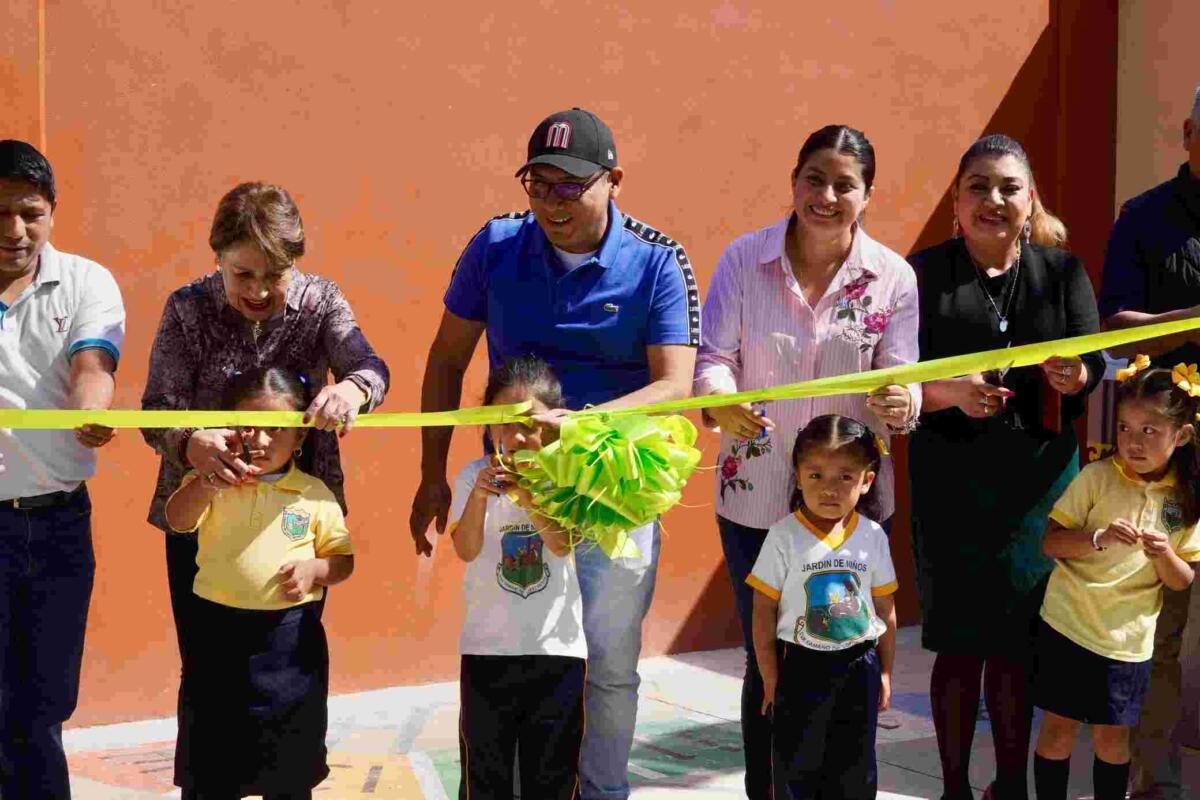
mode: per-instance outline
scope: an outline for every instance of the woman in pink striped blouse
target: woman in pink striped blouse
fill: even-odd
[[[861,132],[845,126],[827,126],[808,136],[792,173],[794,210],[782,221],[738,238],[728,246],[717,265],[703,310],[702,340],[694,382],[695,395],[722,394],[909,363],[918,360],[918,311],[916,279],[904,258],[870,238],[859,224],[869,201],[875,170],[874,148]],[[747,796],[753,800],[770,797],[770,726],[760,713],[763,692],[751,642],[752,593],[746,582],[770,526],[788,514],[794,478],[790,457],[797,431],[815,416],[834,413],[859,419],[882,436],[908,428],[919,412],[920,386],[889,386],[869,396],[842,396],[772,402],[764,409],[746,405],[709,409],[704,421],[722,431],[717,480],[718,525],[746,642],[747,666],[741,701]],[[873,515],[881,524],[891,516],[894,506],[892,466],[886,459],[874,494],[880,504]]]

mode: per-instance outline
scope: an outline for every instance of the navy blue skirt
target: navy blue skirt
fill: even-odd
[[[1150,678],[1151,661],[1127,662],[1106,658],[1080,646],[1042,621],[1037,642],[1037,667],[1035,677],[1035,702],[1038,707],[1062,717],[1093,725],[1109,725],[1132,726],[1137,723]]]
[[[328,677],[328,648],[321,620],[323,600],[277,611],[246,610],[224,606],[193,596],[195,631],[191,657],[184,667],[184,695],[181,699],[175,775],[177,785],[195,791],[244,795],[297,792],[313,788],[329,774],[326,748]]]

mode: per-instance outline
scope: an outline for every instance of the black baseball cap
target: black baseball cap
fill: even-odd
[[[591,175],[599,167],[611,170],[617,166],[615,147],[612,132],[602,120],[591,112],[576,107],[569,110],[553,114],[542,121],[535,129],[529,140],[527,161],[515,174],[519,178],[535,164],[547,164],[560,168],[572,176],[581,177]]]

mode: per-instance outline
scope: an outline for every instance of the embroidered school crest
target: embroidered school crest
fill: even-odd
[[[841,643],[861,638],[869,629],[869,614],[867,604],[863,598],[858,578],[853,572],[843,571],[814,572],[804,583],[807,597],[805,627],[812,638]],[[796,633],[800,633],[801,627],[797,625]]]
[[[497,582],[502,589],[525,598],[543,590],[549,583],[550,570],[543,560],[543,540],[529,525],[514,525],[503,528],[501,543],[501,561],[497,566]]]
[[[1160,523],[1163,527],[1165,532],[1169,534],[1178,532],[1182,527],[1183,510],[1181,506],[1173,500],[1166,500],[1163,504],[1160,513]]]
[[[292,541],[301,541],[307,534],[311,518],[309,514],[297,508],[284,509],[282,517],[282,529],[285,536]]]

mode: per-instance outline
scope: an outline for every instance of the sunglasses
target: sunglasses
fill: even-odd
[[[527,175],[522,177],[520,182],[529,197],[540,200],[545,199],[552,194],[558,199],[566,201],[576,201],[605,174],[606,170],[601,169],[585,181],[570,181],[550,182]]]

